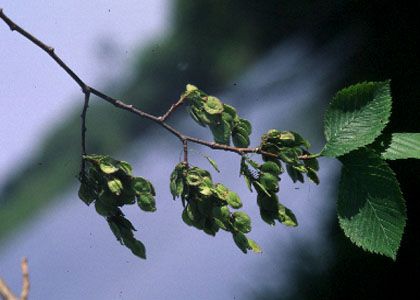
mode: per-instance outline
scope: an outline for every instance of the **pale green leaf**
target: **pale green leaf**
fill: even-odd
[[[117,194],[115,195],[120,195],[123,189],[123,187],[122,183],[119,179],[115,178],[113,179],[108,181],[107,183],[108,187],[112,193]]]
[[[350,153],[340,159],[343,164],[342,172],[339,187],[339,193],[337,206],[339,222],[346,235],[357,245],[368,251],[385,255],[395,259],[400,244],[406,221],[406,214],[404,201],[395,175],[384,160],[372,150],[362,149],[357,151]]]
[[[99,166],[100,166],[101,171],[106,174],[111,174],[117,172],[119,169],[113,165],[107,162],[100,162]]]
[[[262,253],[262,249],[261,248],[255,241],[249,238],[248,239],[248,244],[249,248],[247,248],[251,250],[255,253]]]
[[[209,114],[211,115],[218,114],[222,113],[224,108],[223,107],[223,103],[217,98],[212,96],[208,96],[206,101],[203,106],[205,111]]]
[[[371,143],[379,135],[388,122],[391,112],[391,104],[390,81],[382,82],[369,82],[361,83],[348,87],[338,92],[330,104],[325,115],[324,126],[325,136],[327,142],[322,152],[323,156],[337,157]]]

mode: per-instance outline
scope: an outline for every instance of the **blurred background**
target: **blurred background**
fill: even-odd
[[[191,163],[211,170],[202,153],[217,161],[222,172],[213,178],[237,191],[253,221],[251,236],[262,246],[264,253],[244,255],[236,248],[229,234],[221,232],[214,238],[184,224],[181,219],[182,205],[169,194],[169,174],[180,158],[181,146],[176,138],[147,121],[118,110],[93,96],[88,114],[87,150],[91,153],[105,153],[134,164],[134,174],[147,177],[157,188],[157,213],[147,214],[134,207],[123,210],[138,230],[135,235],[147,246],[147,261],[138,259],[116,241],[105,221],[77,198],[80,144],[80,114],[83,104],[83,96],[78,86],[43,52],[1,22],[0,27],[0,274],[16,292],[20,290],[21,280],[19,265],[21,257],[28,256],[31,279],[31,299],[375,299],[400,298],[402,293],[415,289],[408,279],[419,278],[418,200],[410,190],[417,186],[420,162],[412,160],[392,162],[407,203],[408,221],[397,261],[364,252],[349,242],[338,226],[335,209],[336,188],[340,166],[337,161],[321,158],[321,184],[292,184],[285,175],[281,183],[280,199],[295,212],[300,224],[292,229],[279,225],[269,227],[259,219],[255,195],[248,192],[242,178],[238,178],[239,158],[234,154],[220,153],[192,144]],[[154,114],[162,114],[183,92],[187,83],[191,83],[235,106],[240,114],[254,125],[252,144],[258,145],[261,134],[272,128],[297,131],[312,142],[312,151],[317,153],[323,146],[322,124],[323,114],[331,98],[339,88],[361,81],[390,79],[394,104],[388,132],[419,132],[419,76],[417,4],[403,5],[389,1],[285,1],[215,0],[69,1],[43,1],[29,2],[0,0],[0,6],[9,17],[49,45],[89,84],[110,95]],[[210,139],[207,130],[197,127],[181,108],[169,122],[177,128],[192,135]]]

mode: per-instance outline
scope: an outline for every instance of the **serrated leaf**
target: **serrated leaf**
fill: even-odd
[[[389,160],[404,159],[411,158],[420,159],[420,133],[393,133],[391,138],[389,142],[384,145],[385,148],[381,155],[383,159]]]
[[[343,156],[340,160],[343,164],[342,172],[339,187],[339,193],[337,206],[339,222],[341,227],[352,242],[368,251],[385,255],[395,260],[405,226],[406,218],[405,204],[395,175],[384,160],[377,154],[373,151],[368,149],[362,149]]]
[[[325,115],[324,126],[325,137],[327,142],[322,152],[323,156],[337,157],[371,143],[379,135],[388,122],[391,112],[391,106],[390,81],[382,82],[367,82],[354,85],[344,89],[338,92],[330,104]]]
[[[216,162],[214,162],[216,161],[212,159],[208,156],[205,156],[205,157],[216,171],[220,173],[220,171],[218,167]]]

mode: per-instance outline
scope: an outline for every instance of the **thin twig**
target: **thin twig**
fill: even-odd
[[[182,105],[186,98],[187,98],[188,94],[184,93],[176,103],[174,103],[164,115],[160,117],[160,119],[163,123],[179,106],[181,106]]]
[[[84,181],[85,177],[85,160],[84,160],[83,156],[87,154],[86,149],[86,133],[87,129],[86,124],[86,119],[87,111],[89,106],[90,92],[88,91],[86,92],[85,93],[84,104],[83,109],[81,115],[82,122],[81,127],[81,165],[80,176],[80,180]]]
[[[28,298],[30,286],[29,276],[28,263],[27,259],[28,258],[24,257],[21,263],[21,266],[23,281],[22,285],[21,298],[19,299],[23,300],[27,300]]]
[[[0,296],[5,300],[17,300],[17,298],[10,289],[4,281],[4,280],[0,278]]]
[[[183,147],[184,159],[183,161],[187,168],[188,168],[188,142],[187,140],[183,140]]]
[[[54,48],[50,47],[19,26],[6,16],[0,7],[0,18],[9,26],[12,31],[16,31],[50,55],[65,72],[81,87],[84,94],[88,96],[91,93],[121,109],[128,111],[142,117],[153,121],[163,127],[176,136],[183,142],[188,141],[206,146],[210,148],[232,152],[242,155],[248,153],[258,153],[273,157],[277,157],[278,155],[264,151],[259,148],[240,148],[232,146],[220,144],[203,140],[183,134],[165,122],[165,121],[178,107],[182,105],[187,95],[185,94],[174,104],[169,109],[164,115],[159,117],[145,112],[137,108],[133,105],[124,102],[107,95],[88,85],[55,53]],[[302,160],[311,158],[306,154],[299,157]],[[85,99],[85,106],[86,104],[86,97]],[[84,132],[82,128],[82,135]]]

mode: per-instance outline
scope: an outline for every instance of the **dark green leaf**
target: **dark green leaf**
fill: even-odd
[[[311,181],[318,185],[320,182],[319,178],[316,172],[311,169],[308,169],[307,176]]]
[[[229,105],[225,104],[223,104],[224,112],[225,113],[229,114],[231,118],[231,120],[237,120],[238,118],[237,113],[235,108]]]
[[[152,212],[156,211],[156,203],[154,197],[150,194],[140,194],[137,198],[137,202],[140,208],[144,211],[148,212]]]
[[[111,204],[105,202],[101,200],[101,198],[95,201],[95,208],[98,214],[105,217],[109,217],[113,216],[118,215],[121,213],[120,209],[118,209],[118,207]]]
[[[138,195],[142,193],[151,193],[152,191],[150,184],[147,180],[142,177],[134,177],[132,180],[132,187],[136,193]]]
[[[257,197],[257,203],[261,209],[272,212],[274,213],[274,217],[277,218],[278,212],[278,207],[279,203],[277,195],[273,194],[270,196],[265,195],[267,194],[258,194]]]
[[[190,214],[188,214],[187,208],[184,208],[183,212],[182,213],[182,219],[186,225],[187,224],[188,226],[192,226],[193,222],[194,221],[190,218]]]
[[[279,176],[282,172],[282,171],[279,165],[276,163],[272,161],[267,161],[261,165],[260,169],[262,172],[269,173],[275,176]]]
[[[94,189],[94,187],[90,186],[86,183],[81,183],[78,193],[79,198],[86,204],[89,205],[95,200],[96,200],[97,196],[96,192]]]
[[[230,124],[224,120],[219,121],[221,122],[215,123],[211,123],[209,126],[212,132],[214,138],[214,142],[222,144],[229,145],[230,141],[231,129]]]
[[[233,133],[232,137],[233,145],[234,143],[235,147],[242,148],[246,148],[249,146],[250,142],[249,137],[245,135],[243,135],[239,133]]]
[[[146,250],[144,244],[138,240],[134,238],[125,238],[127,239],[123,239],[125,245],[131,250],[133,254],[141,258],[146,259]]]
[[[315,158],[311,159],[304,160],[304,165],[305,165],[307,169],[312,169],[314,171],[318,171],[319,169],[319,164],[317,159]]]
[[[338,92],[328,107],[324,121],[325,135],[327,142],[322,152],[323,156],[338,157],[373,142],[376,137],[380,135],[385,126],[388,122],[391,112],[391,104],[390,81],[382,82],[367,82],[354,85],[344,89]]]
[[[279,187],[278,183],[279,179],[278,177],[273,175],[269,173],[264,173],[260,176],[259,181],[262,185],[268,191],[277,192],[279,188]]]
[[[261,191],[267,195],[269,197],[271,197],[271,195],[267,190],[261,183],[257,181],[253,181],[255,187],[258,193],[260,193],[260,191]]]
[[[303,175],[300,172],[294,168],[289,164],[286,165],[286,170],[288,174],[294,183],[297,181],[299,181],[303,183],[304,181]]]
[[[234,234],[233,232],[233,238],[235,243],[242,252],[246,254],[248,249],[249,249],[248,239],[247,238],[243,233],[239,232],[235,232]]]
[[[244,119],[241,118],[239,122],[239,127],[244,128],[248,136],[251,135],[252,131],[252,126],[250,122],[248,120]]]
[[[357,245],[366,250],[388,256],[395,260],[396,254],[400,244],[406,221],[406,213],[404,201],[399,188],[398,182],[393,172],[386,163],[373,150],[363,149],[350,153],[340,159],[343,164],[342,173],[339,188],[339,194],[337,207],[339,222],[346,235]]]

